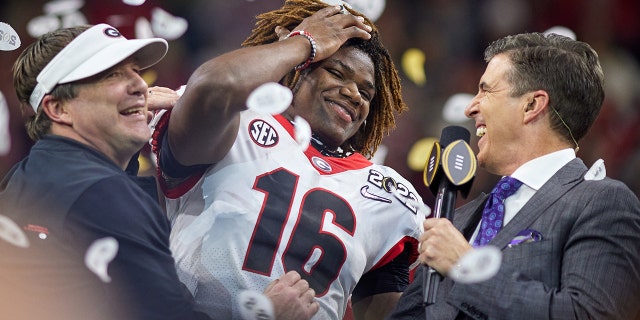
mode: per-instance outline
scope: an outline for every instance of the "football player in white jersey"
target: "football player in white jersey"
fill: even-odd
[[[373,163],[369,160],[395,122],[394,116],[407,108],[401,98],[399,77],[389,54],[381,42],[377,29],[371,21],[349,8],[331,5],[315,0],[288,0],[281,9],[259,15],[256,27],[242,48],[209,60],[196,70],[187,83],[185,91],[172,110],[156,117],[152,146],[158,157],[161,185],[166,198],[167,212],[172,224],[171,244],[180,278],[191,291],[200,310],[220,319],[240,318],[242,312],[234,302],[243,290],[262,291],[272,281],[288,271],[297,271],[311,285],[320,309],[313,319],[342,319],[352,303],[355,318],[381,319],[393,308],[409,281],[409,265],[417,258],[417,242],[426,210],[418,210],[421,199],[412,185],[391,168]],[[291,89],[294,97],[284,113],[273,115],[247,108],[246,99],[258,86],[275,81]],[[294,119],[301,116],[312,127],[311,145],[301,147],[296,138]]]

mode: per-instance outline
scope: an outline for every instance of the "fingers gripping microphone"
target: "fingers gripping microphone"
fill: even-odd
[[[471,187],[475,174],[477,165],[475,155],[468,143],[470,139],[470,133],[466,128],[458,126],[448,126],[442,130],[440,142],[435,142],[431,150],[423,172],[424,184],[435,194],[434,215],[435,219],[443,217],[453,221],[457,192],[459,191],[465,199]],[[423,285],[423,301],[425,308],[435,302],[438,286],[441,276],[436,270],[430,267],[422,266],[426,269]]]

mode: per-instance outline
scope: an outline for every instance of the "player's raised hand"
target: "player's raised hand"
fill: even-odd
[[[306,18],[293,30],[288,30],[283,27],[277,27],[275,31],[281,41],[292,31],[297,30],[303,30],[312,35],[315,40],[316,46],[316,55],[314,61],[320,61],[332,55],[350,38],[361,38],[366,40],[371,38],[372,27],[367,25],[363,17],[350,14],[341,6],[331,6],[320,10],[314,14]]]

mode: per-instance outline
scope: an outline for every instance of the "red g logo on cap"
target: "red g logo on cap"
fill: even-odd
[[[104,34],[109,37],[120,37],[121,35],[119,31],[117,29],[113,28],[107,28],[104,30]]]

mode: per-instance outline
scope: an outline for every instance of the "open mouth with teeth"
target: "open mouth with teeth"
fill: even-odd
[[[125,116],[136,115],[143,115],[143,109],[141,108],[131,108],[120,112],[120,114]]]
[[[486,133],[486,127],[478,127],[476,130],[476,136],[479,137],[483,137]]]

